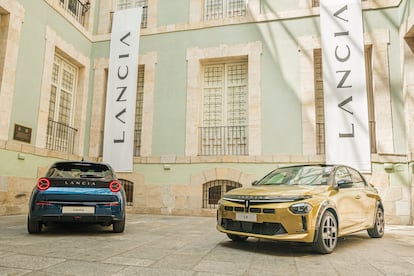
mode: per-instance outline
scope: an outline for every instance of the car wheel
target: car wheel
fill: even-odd
[[[385,222],[384,217],[384,213],[382,209],[378,207],[377,209],[375,221],[374,226],[373,228],[367,230],[368,233],[371,238],[381,238],[384,234]]]
[[[125,226],[125,216],[122,220],[118,220],[113,222],[113,232],[116,233],[120,233],[124,232]]]
[[[42,229],[42,222],[34,221],[30,220],[29,216],[27,219],[27,229],[29,234],[33,234],[40,233]]]
[[[227,235],[232,241],[237,242],[242,242],[247,240],[249,238],[246,236],[241,236],[233,234],[227,234]]]
[[[313,245],[315,251],[323,254],[327,254],[333,252],[337,244],[338,236],[338,232],[337,221],[334,215],[330,211],[326,211],[323,215],[320,224],[316,239]]]

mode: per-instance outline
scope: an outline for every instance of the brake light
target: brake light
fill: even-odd
[[[114,206],[119,206],[119,203],[117,202],[110,202],[112,203],[108,203],[103,206],[111,207]]]
[[[115,180],[111,182],[110,181],[109,187],[112,192],[119,192],[121,189],[121,183],[119,181]]]
[[[44,201],[43,201],[36,202],[36,205],[39,206],[49,206],[52,204],[50,202]]]
[[[47,190],[50,186],[50,180],[46,178],[40,178],[38,181],[37,186],[39,190],[44,191],[42,190]]]

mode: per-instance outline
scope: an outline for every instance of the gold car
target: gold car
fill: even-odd
[[[302,242],[311,244],[316,252],[327,254],[332,252],[335,248],[339,237],[366,229],[371,238],[381,238],[384,233],[384,208],[380,197],[375,188],[369,184],[358,171],[347,166],[337,165],[302,165],[279,168],[271,172],[259,181],[253,182],[252,187],[234,189],[226,193],[220,201],[217,212],[217,229],[221,232],[226,233],[232,241],[243,241],[250,237],[282,241]]]

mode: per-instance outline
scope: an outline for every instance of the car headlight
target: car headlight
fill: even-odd
[[[297,203],[292,205],[288,208],[295,214],[307,214],[312,211],[313,206],[308,203]]]

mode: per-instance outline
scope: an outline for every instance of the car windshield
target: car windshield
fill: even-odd
[[[331,166],[296,166],[290,167],[280,168],[275,170],[256,183],[256,185],[327,185],[329,176],[332,171],[333,167]]]
[[[103,178],[109,180],[113,178],[112,172],[108,166],[101,164],[79,163],[61,163],[51,167],[47,174],[47,177],[56,178]]]

